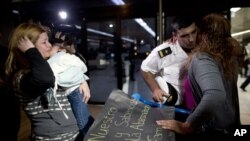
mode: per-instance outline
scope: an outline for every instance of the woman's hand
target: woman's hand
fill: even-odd
[[[25,36],[23,37],[19,40],[17,45],[20,50],[24,53],[29,49],[31,48],[35,48],[35,45],[30,41],[31,40],[27,38],[29,37]]]
[[[155,122],[162,127],[164,129],[172,130],[173,131],[180,134],[187,134],[193,132],[193,128],[191,127],[190,123],[186,122],[182,122],[175,120],[159,120]]]
[[[82,101],[86,103],[89,101],[91,94],[90,96],[90,91],[87,81],[85,81],[80,85],[79,89],[80,91],[83,95],[83,97]]]

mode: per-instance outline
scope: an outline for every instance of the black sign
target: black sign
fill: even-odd
[[[103,110],[101,112],[98,116],[86,135],[84,141],[175,141],[175,133],[171,131],[162,128],[156,124],[156,120],[169,119],[174,119],[174,107],[155,108],[151,107],[140,102],[132,98],[125,93],[119,90],[114,90],[110,95],[104,106]]]

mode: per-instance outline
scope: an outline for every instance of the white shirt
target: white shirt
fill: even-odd
[[[62,51],[55,54],[47,60],[51,68],[52,69],[56,79],[56,86],[58,83],[58,85],[63,87],[67,89],[67,91],[65,92],[69,93],[77,87],[83,82],[89,79],[90,78],[83,73],[86,73],[87,72],[87,68],[85,64],[84,64],[82,60],[73,54],[70,54]],[[57,89],[57,87],[54,88]]]
[[[142,62],[141,69],[146,72],[150,72],[154,74],[158,74],[162,76],[165,81],[173,85],[178,92],[180,93],[180,90],[179,85],[180,87],[179,81],[180,69],[182,65],[186,60],[188,57],[188,56],[185,51],[181,48],[178,42],[174,43],[168,42],[166,42],[162,44],[153,49],[152,51],[146,59]],[[161,58],[159,54],[159,50],[160,51],[167,48],[170,48],[171,51],[172,52],[167,55]]]

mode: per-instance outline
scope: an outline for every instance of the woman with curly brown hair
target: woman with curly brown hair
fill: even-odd
[[[174,120],[161,120],[156,123],[162,127],[162,128],[171,130],[181,135],[192,135],[190,136],[184,136],[184,138],[188,137],[192,137],[192,139],[205,140],[211,140],[214,134],[226,137],[230,128],[240,124],[237,84],[237,78],[238,72],[234,70],[235,55],[233,50],[234,48],[233,39],[230,32],[231,28],[230,22],[224,16],[212,13],[202,18],[200,29],[198,48],[195,49],[188,62],[184,67],[187,72],[188,88],[189,86],[194,100],[195,107],[192,112],[187,118],[185,122],[182,122]]]

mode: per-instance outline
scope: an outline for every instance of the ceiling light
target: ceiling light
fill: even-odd
[[[231,13],[231,17],[235,17],[236,12],[240,10],[242,8],[237,7],[236,8],[232,8],[230,9]]]
[[[89,28],[87,28],[87,31],[90,32],[97,34],[104,35],[102,36],[114,37],[114,35],[109,33],[104,32]],[[129,38],[123,37],[121,37],[122,40],[127,41],[132,43],[133,41],[134,43],[134,40]]]
[[[140,18],[135,18],[137,19],[133,19],[141,26],[149,33],[154,37],[155,37],[155,32],[146,24],[148,23],[146,23]]]
[[[111,0],[114,4],[119,5],[124,5],[125,3],[121,0]]]
[[[72,25],[68,24],[60,24],[60,26],[67,27],[72,27]]]
[[[109,27],[112,28],[113,28],[114,25],[113,24],[109,24]]]
[[[115,36],[109,33],[104,32],[93,29],[89,28],[87,28],[87,31],[98,34],[110,37],[114,37]]]
[[[246,30],[244,31],[243,31],[231,34],[232,38],[233,37],[241,35],[248,33],[250,33],[250,30]]]
[[[67,17],[67,13],[65,11],[61,11],[58,13],[61,19],[66,19]]]
[[[242,8],[239,7],[235,7],[237,8],[231,8],[230,11],[232,12],[236,12],[240,10]]]
[[[155,37],[155,32],[142,20],[144,19],[138,18],[136,19],[134,19],[137,23],[145,29],[148,33],[154,37]],[[125,3],[121,0],[111,0],[114,4],[119,5],[124,5]]]
[[[129,38],[123,37],[122,36],[122,40],[127,41],[133,43],[134,41],[134,40]]]
[[[17,14],[19,14],[19,11],[17,10],[12,10],[12,13]]]

